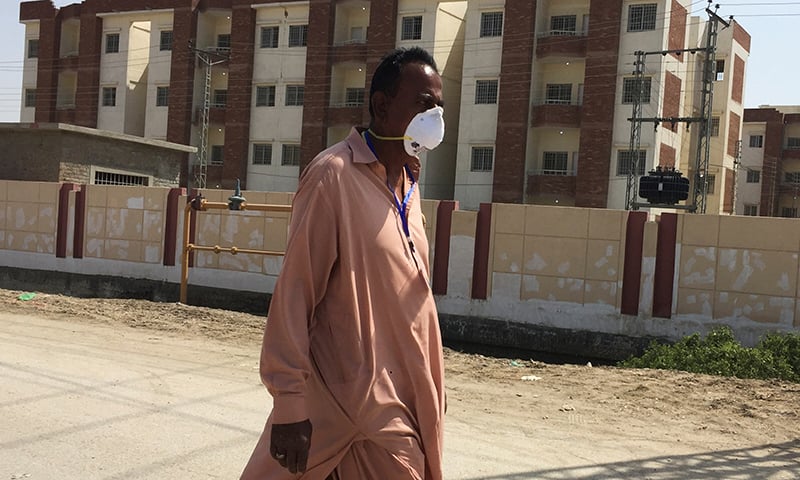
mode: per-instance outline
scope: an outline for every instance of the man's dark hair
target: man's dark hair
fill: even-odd
[[[369,99],[369,111],[372,118],[374,114],[371,100],[374,93],[380,91],[392,96],[396,94],[399,87],[398,83],[404,66],[410,63],[418,63],[430,66],[438,73],[438,68],[434,59],[430,53],[421,47],[415,46],[410,48],[398,48],[385,55],[376,69],[372,78]]]

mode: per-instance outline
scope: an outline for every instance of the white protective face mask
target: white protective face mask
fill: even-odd
[[[445,126],[443,118],[443,109],[440,105],[415,115],[409,123],[403,137],[385,137],[377,135],[370,129],[370,134],[374,137],[381,140],[403,140],[406,153],[410,156],[419,158],[419,155],[428,150],[433,150],[442,142],[445,130]]]

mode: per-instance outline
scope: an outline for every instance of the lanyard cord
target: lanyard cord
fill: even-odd
[[[403,230],[406,236],[412,255],[415,251],[414,243],[411,238],[410,230],[407,213],[408,206],[409,202],[417,183],[407,163],[404,166],[406,172],[411,180],[411,186],[406,193],[402,202],[400,202],[395,192],[395,191],[389,183],[388,175],[387,174],[386,184],[391,193],[402,223]],[[370,139],[370,136],[366,130],[364,136],[367,145],[375,156],[377,158],[378,156]]]

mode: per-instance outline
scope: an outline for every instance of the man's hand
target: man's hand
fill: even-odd
[[[292,473],[302,473],[306,470],[312,432],[312,425],[309,419],[301,422],[289,424],[273,424],[271,431],[270,452],[271,456],[277,460],[281,466],[286,468]]]

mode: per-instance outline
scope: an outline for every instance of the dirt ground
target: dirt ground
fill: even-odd
[[[476,424],[514,426],[522,430],[546,428],[598,438],[623,432],[643,438],[662,438],[671,442],[691,442],[703,444],[712,451],[732,449],[745,445],[789,444],[799,449],[800,427],[800,384],[784,382],[732,379],[670,371],[632,370],[605,366],[548,364],[524,358],[512,359],[490,357],[445,349],[446,379],[450,413],[457,412]],[[80,322],[126,325],[133,328],[154,330],[166,335],[212,338],[240,345],[254,345],[260,342],[265,318],[243,313],[177,304],[123,299],[86,299],[39,293],[29,300],[19,300],[20,291],[0,290],[0,304],[9,312],[28,313]]]

